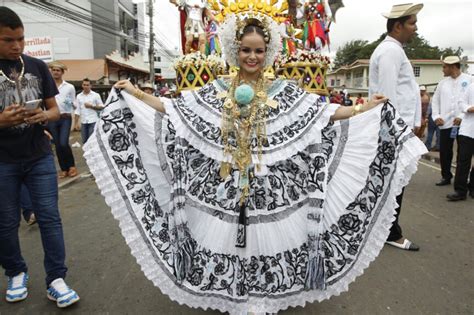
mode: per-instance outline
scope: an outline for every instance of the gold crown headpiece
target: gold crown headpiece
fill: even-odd
[[[268,16],[278,23],[282,23],[286,19],[286,15],[288,8],[288,4],[286,0],[278,7],[278,0],[234,0],[233,2],[226,0],[209,0],[208,2],[211,10],[215,12],[215,17],[218,22],[223,22],[227,16],[233,14],[237,15],[256,14]]]

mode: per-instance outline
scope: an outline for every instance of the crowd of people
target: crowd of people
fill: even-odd
[[[471,76],[461,73],[459,56],[448,56],[443,61],[444,78],[431,98],[424,87],[419,87],[403,47],[417,32],[417,15],[424,5],[403,4],[394,6],[387,15],[387,35],[370,57],[368,101],[360,93],[354,102],[344,86],[340,92],[332,91],[329,104],[323,103],[318,95],[307,93],[290,81],[267,82],[263,75],[264,66],[275,60],[276,35],[271,32],[272,22],[260,17],[223,24],[233,36],[224,46],[227,50],[228,64],[240,66],[239,73],[230,81],[218,79],[197,92],[186,92],[171,101],[169,89],[146,84],[138,88],[126,80],[117,82],[112,93],[113,104],[105,104],[88,79],[82,80],[82,92],[77,95],[74,86],[62,79],[67,67],[59,61],[47,64],[24,54],[24,26],[18,15],[6,7],[0,7],[0,194],[0,263],[9,279],[5,297],[8,302],[20,302],[28,297],[28,269],[20,251],[18,231],[22,207],[27,224],[38,223],[43,243],[46,296],[62,309],[79,301],[79,295],[66,284],[65,246],[58,204],[58,178],[75,177],[78,173],[69,140],[71,130],[80,128],[87,164],[120,223],[123,234],[146,275],[173,299],[194,307],[213,308],[233,313],[273,312],[337,295],[377,256],[385,243],[403,250],[418,251],[420,247],[405,236],[399,223],[404,191],[421,155],[432,148],[433,134],[440,154],[442,179],[437,186],[450,185],[452,178],[453,142],[457,141],[458,151],[453,193],[446,197],[452,201],[464,200],[469,193],[474,198],[474,172],[470,164],[474,151],[474,84]],[[56,171],[50,140],[45,131],[52,137],[60,170]],[[22,104],[41,99],[41,107],[27,108]],[[422,128],[428,128],[425,145],[413,134],[424,134]],[[109,139],[111,135],[124,138],[119,145]]]

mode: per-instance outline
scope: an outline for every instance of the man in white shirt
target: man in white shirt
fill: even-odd
[[[460,72],[460,65],[461,59],[457,56],[448,56],[443,61],[443,71],[445,78],[438,85],[433,97],[432,104],[432,117],[436,124],[440,129],[440,156],[441,172],[442,178],[440,182],[436,183],[437,186],[450,185],[452,176],[451,167],[453,156],[453,146],[456,136],[458,127],[461,122],[462,115],[460,111],[460,105],[469,85],[472,81],[472,76]]]
[[[454,182],[454,193],[447,195],[448,200],[453,201],[465,200],[469,189],[470,197],[474,198],[474,167],[471,167],[471,162],[474,155],[474,83],[471,83],[460,104],[460,111],[465,115],[461,122],[457,139],[458,147],[457,164]]]
[[[403,45],[410,41],[416,33],[417,29],[417,13],[422,9],[423,4],[402,4],[393,6],[391,12],[383,14],[387,21],[387,36],[377,47],[370,58],[369,75],[369,98],[376,94],[382,94],[387,97],[391,103],[408,126],[416,131],[421,126],[421,102],[418,84],[416,82],[412,66],[403,49]],[[403,195],[403,191],[397,198],[397,202],[399,206],[396,210],[396,216],[391,228],[387,243],[401,249],[418,251],[419,247],[407,239],[402,234],[402,230],[398,222],[399,215],[401,210]]]
[[[62,62],[55,61],[48,64],[51,73],[59,92],[55,97],[57,102],[60,114],[60,118],[58,121],[48,122],[48,128],[53,138],[55,145],[58,162],[61,170],[58,176],[60,179],[68,176],[73,177],[78,175],[72,150],[69,143],[69,139],[72,122],[72,114],[74,110],[74,105],[76,96],[76,92],[73,85],[63,80],[63,76],[67,68]]]
[[[99,118],[98,112],[104,108],[100,95],[92,90],[92,86],[90,80],[86,78],[82,83],[83,92],[80,93],[77,97],[77,106],[75,114],[76,114],[75,120],[76,124],[75,128],[79,130],[78,122],[81,121],[81,135],[83,144],[85,144],[94,131],[95,125]]]

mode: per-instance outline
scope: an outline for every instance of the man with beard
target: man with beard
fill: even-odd
[[[421,124],[421,102],[418,84],[416,82],[412,66],[403,49],[403,45],[407,43],[416,35],[417,27],[417,14],[422,8],[424,4],[401,4],[393,6],[391,12],[383,14],[387,21],[387,36],[377,47],[370,58],[369,75],[369,98],[375,94],[381,94],[386,96],[408,126],[417,131]],[[399,206],[396,210],[395,220],[393,223],[387,243],[400,249],[418,251],[419,247],[407,239],[402,234],[402,230],[398,222],[403,196],[403,190],[397,198],[397,202]]]

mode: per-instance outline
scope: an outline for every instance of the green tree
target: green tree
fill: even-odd
[[[370,42],[363,40],[354,40],[347,43],[338,49],[334,62],[334,68],[336,69],[344,65],[348,65],[359,59],[369,59],[376,47],[385,37],[387,33],[383,33],[377,40]],[[409,59],[438,59],[443,56],[452,55],[461,56],[463,50],[460,46],[456,49],[450,47],[441,49],[437,46],[431,46],[428,41],[418,34],[405,46],[405,51]]]
[[[368,41],[364,40],[354,40],[345,44],[337,50],[336,55],[334,62],[335,68],[338,68],[344,65],[348,65],[355,61],[355,60],[359,59],[359,52],[365,48],[369,43]]]

